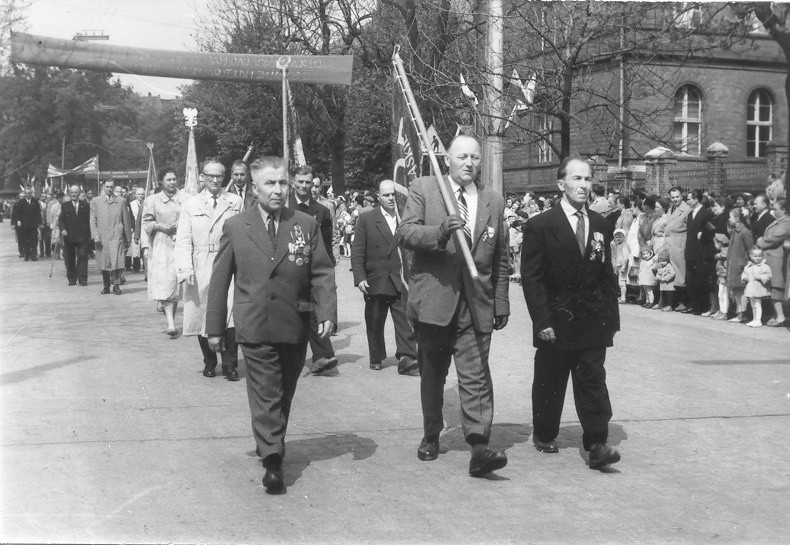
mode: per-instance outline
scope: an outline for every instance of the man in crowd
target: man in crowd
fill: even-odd
[[[585,208],[593,178],[590,165],[580,157],[569,157],[559,165],[557,186],[562,194],[560,205],[528,220],[524,228],[521,272],[522,286],[533,326],[533,344],[536,348],[532,392],[533,422],[533,442],[538,450],[547,453],[558,453],[556,440],[558,436],[568,378],[572,377],[576,409],[583,431],[583,447],[589,454],[589,468],[596,469],[621,460],[619,453],[607,445],[608,425],[612,411],[605,379],[606,348],[611,346],[615,332],[619,330],[618,285],[612,266],[607,222],[602,216]]]
[[[111,179],[103,183],[104,193],[90,200],[90,213],[91,235],[94,242],[97,262],[97,266],[102,273],[103,285],[102,294],[110,294],[110,284],[113,283],[113,293],[120,295],[121,272],[124,266],[124,257],[131,240],[131,218],[128,207],[124,199],[114,195],[114,183]]]
[[[503,220],[504,198],[478,181],[481,163],[480,145],[474,137],[462,135],[455,138],[449,147],[446,159],[450,171],[446,180],[427,177],[414,180],[410,186],[408,200],[398,232],[403,247],[414,252],[412,274],[409,281],[408,314],[415,324],[421,380],[421,400],[424,423],[424,436],[417,452],[420,461],[436,460],[439,453],[439,435],[443,428],[444,387],[452,356],[457,370],[464,437],[472,449],[468,474],[479,477],[506,466],[507,458],[504,452],[488,448],[493,418],[493,387],[488,359],[492,330],[505,328],[509,314],[508,286],[509,282],[507,236]],[[476,281],[471,278],[458,243],[462,236],[466,239],[479,275]],[[458,213],[448,214],[438,183],[445,183],[457,202]]]
[[[50,210],[59,201],[50,193],[45,193],[40,201],[42,221],[40,228],[39,249],[39,257],[52,257],[52,231],[48,221]]]
[[[69,199],[62,204],[58,225],[63,242],[64,259],[68,283],[71,287],[79,281],[80,286],[87,286],[89,245],[91,238],[91,218],[90,205],[86,202],[80,200],[80,187],[73,184],[69,189]]]
[[[609,200],[605,197],[606,190],[604,186],[596,183],[593,188],[594,199],[589,206],[589,210],[591,210],[602,215],[606,215],[609,211]]]
[[[175,260],[179,282],[185,282],[184,291],[183,336],[197,336],[203,356],[204,367],[203,376],[210,378],[216,376],[217,355],[209,346],[205,331],[206,306],[212,269],[217,253],[224,224],[227,219],[241,212],[243,204],[242,198],[223,190],[225,168],[217,159],[209,159],[202,165],[200,178],[206,189],[184,203],[180,214],[175,247]],[[223,376],[232,381],[239,381],[237,350],[232,313],[232,295],[228,304],[228,313],[224,341],[224,350],[221,354]]]
[[[332,246],[332,226],[329,210],[324,206],[315,201],[312,196],[313,172],[311,165],[304,165],[296,170],[292,177],[292,189],[287,198],[286,206],[291,209],[300,211],[309,215],[315,219],[320,228],[320,232],[325,249],[333,265],[335,265],[335,261]],[[310,316],[310,334],[309,341],[312,354],[312,373],[318,374],[336,367],[338,362],[329,336],[321,336],[317,334],[317,327],[318,323],[314,315]]]
[[[24,190],[19,193],[16,201],[11,206],[11,212],[9,217],[12,230],[14,230],[18,249],[18,255],[20,259],[26,257],[25,240],[22,236],[21,231],[17,227],[17,218],[20,210],[26,197],[26,193]]]
[[[317,335],[327,338],[337,322],[337,299],[333,264],[326,252],[318,223],[309,215],[285,207],[289,185],[288,169],[281,157],[262,157],[251,164],[251,173],[257,198],[257,206],[229,219],[225,223],[210,282],[206,318],[206,333],[210,347],[217,352],[223,352],[228,312],[228,288],[234,279],[233,312],[237,341],[241,346],[247,368],[247,388],[254,438],[265,470],[263,484],[269,494],[284,491],[282,463],[285,452],[285,438],[291,405],[306,353],[311,308],[319,323]]]
[[[36,199],[32,188],[26,188],[24,194],[20,193],[20,199],[15,203],[11,218],[12,224],[15,228],[18,239],[20,257],[24,257],[25,261],[37,261],[38,229],[42,222],[41,208],[38,200]]]
[[[181,297],[175,262],[175,241],[181,207],[190,195],[179,189],[177,177],[173,169],[164,169],[162,173],[161,185],[162,191],[149,196],[144,202],[142,220],[142,228],[148,236],[150,249],[147,266],[147,286],[149,299],[157,301],[162,307],[166,318],[167,328],[166,333],[172,340],[178,335],[175,323],[175,316],[178,302]]]
[[[751,229],[755,242],[765,233],[765,230],[775,219],[771,213],[770,208],[770,204],[767,196],[761,193],[755,196],[754,201],[754,213],[751,224]]]
[[[394,181],[385,179],[379,185],[379,208],[364,212],[359,216],[351,249],[351,264],[355,284],[363,294],[365,302],[365,319],[370,358],[370,369],[381,370],[386,354],[384,331],[388,310],[392,317],[395,331],[398,372],[403,375],[419,375],[416,347],[416,340],[412,326],[406,315],[407,293],[402,255],[395,236],[398,219],[396,207]]]
[[[126,257],[125,265],[127,271],[139,272],[141,265],[141,257],[140,234],[137,230],[141,228],[141,217],[143,210],[145,195],[145,191],[143,188],[135,187],[132,193],[133,198],[129,201],[129,207],[133,222],[133,240]]]
[[[665,231],[666,247],[669,253],[670,262],[675,272],[674,288],[677,305],[674,310],[682,312],[688,309],[686,291],[686,270],[685,253],[687,225],[689,215],[691,211],[690,207],[683,199],[683,193],[681,187],[675,186],[668,191],[671,205],[668,213],[669,217],[666,222]]]
[[[245,211],[254,205],[255,199],[255,194],[253,188],[253,184],[249,181],[247,164],[240,160],[235,160],[231,167],[231,178],[232,184],[230,184],[228,191],[232,194],[239,196],[243,202],[243,210]]]
[[[706,311],[709,304],[709,298],[708,294],[710,290],[708,275],[706,268],[706,258],[713,256],[713,232],[703,227],[712,219],[713,214],[708,206],[703,206],[702,199],[703,199],[702,190],[696,189],[689,192],[687,196],[687,203],[691,210],[687,219],[686,242],[684,252],[684,256],[686,267],[686,288],[688,307],[684,312],[699,315]]]

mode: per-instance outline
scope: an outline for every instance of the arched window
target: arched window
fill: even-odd
[[[773,106],[771,96],[765,89],[757,89],[750,94],[747,104],[747,133],[746,137],[747,157],[766,157],[767,149],[767,144],[772,138],[772,132]]]
[[[699,89],[693,85],[684,85],[676,91],[674,102],[674,142],[678,151],[693,155],[701,155],[702,115],[702,95]]]

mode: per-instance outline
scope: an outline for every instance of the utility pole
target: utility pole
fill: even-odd
[[[488,13],[485,54],[485,61],[487,84],[484,97],[485,109],[488,119],[486,130],[486,138],[483,144],[483,181],[499,193],[503,194],[503,149],[505,118],[503,103],[503,44],[504,24],[502,0],[488,0]]]

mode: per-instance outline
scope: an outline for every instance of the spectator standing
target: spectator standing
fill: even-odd
[[[668,191],[671,205],[665,227],[666,247],[669,252],[670,262],[673,267],[675,274],[674,284],[676,293],[675,298],[678,305],[673,309],[682,313],[688,308],[685,290],[686,282],[686,271],[685,254],[687,223],[691,210],[689,206],[683,199],[683,193],[681,187],[675,186]]]
[[[764,235],[757,240],[756,245],[765,251],[765,260],[771,271],[772,275],[770,297],[774,307],[775,316],[769,320],[768,325],[776,327],[785,325],[786,319],[783,309],[783,302],[785,298],[785,265],[786,253],[783,246],[784,241],[790,240],[790,217],[787,199],[779,198],[773,203],[773,211],[775,219],[765,230]]]
[[[663,311],[672,311],[675,288],[674,283],[675,272],[669,260],[669,251],[664,247],[657,255],[655,269],[656,277],[659,283],[660,291],[659,308]]]
[[[648,246],[641,253],[640,260],[638,281],[641,293],[640,297],[644,299],[645,303],[641,306],[645,308],[652,308],[654,304],[654,289],[657,284],[656,276],[653,270],[655,266],[655,255]]]
[[[742,218],[743,214],[741,208],[737,207],[730,210],[728,224],[730,240],[727,262],[727,285],[731,292],[736,305],[736,315],[728,321],[736,323],[745,323],[744,315],[746,308],[746,301],[744,297],[744,286],[740,276],[748,260],[748,252],[754,244],[751,232],[743,223]]]
[[[695,189],[687,194],[687,203],[691,209],[687,220],[686,243],[684,253],[686,268],[686,287],[688,303],[688,307],[684,312],[699,315],[708,310],[709,299],[708,294],[707,275],[705,269],[705,258],[713,255],[712,232],[706,232],[704,227],[713,216],[709,207],[703,205],[703,198],[701,190]]]
[[[771,205],[769,202],[768,197],[764,194],[758,194],[754,199],[754,213],[751,220],[751,229],[755,242],[761,237],[762,237],[766,229],[775,219],[771,212]]]
[[[746,324],[750,327],[761,327],[762,323],[761,319],[762,315],[762,302],[761,300],[770,296],[771,269],[765,261],[762,249],[756,246],[750,248],[749,257],[749,261],[746,265],[742,274],[741,279],[745,285],[744,295],[748,300],[752,308],[753,320]]]
[[[641,208],[642,212],[642,218],[639,224],[638,233],[638,240],[640,252],[646,249],[651,249],[651,253],[654,253],[653,246],[651,242],[653,234],[653,227],[655,223],[662,215],[656,208],[657,201],[657,197],[651,195],[646,197],[642,202]]]
[[[665,232],[667,220],[669,219],[668,213],[670,206],[670,202],[668,198],[658,198],[655,207],[657,216],[658,216],[651,230],[652,233],[650,241],[652,249],[656,255],[666,247],[666,237]]]

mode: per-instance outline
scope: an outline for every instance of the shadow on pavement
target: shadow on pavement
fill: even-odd
[[[378,446],[376,442],[369,438],[361,437],[355,434],[331,434],[293,441],[288,441],[286,446],[287,451],[283,465],[286,486],[291,486],[301,477],[303,472],[311,463],[335,458],[349,454],[353,454],[353,461],[365,460],[375,453]]]
[[[49,371],[89,360],[96,358],[93,356],[81,356],[79,357],[73,357],[12,372],[4,373],[0,375],[0,385],[12,384],[28,380],[39,377]]]
[[[690,363],[697,365],[740,365],[767,364],[772,365],[779,364],[790,365],[790,359],[779,359],[777,360],[691,360]]]

